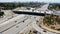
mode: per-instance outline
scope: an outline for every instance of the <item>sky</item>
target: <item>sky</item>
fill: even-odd
[[[60,0],[0,0],[0,2],[42,2],[53,3],[60,3]]]

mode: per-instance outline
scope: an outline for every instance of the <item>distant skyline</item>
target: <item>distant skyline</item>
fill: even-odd
[[[52,3],[60,3],[60,0],[0,0],[0,2],[41,2]]]

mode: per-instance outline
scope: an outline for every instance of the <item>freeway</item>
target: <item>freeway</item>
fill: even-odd
[[[0,25],[0,32],[1,32],[5,31],[18,23],[23,21],[27,19],[28,18],[27,15],[20,15],[18,16],[13,18],[1,24]]]
[[[27,26],[31,23],[35,22],[33,21],[35,20],[31,17],[33,16],[28,16],[28,18],[23,22],[21,22],[17,24],[9,29],[3,32],[3,34],[16,34]]]

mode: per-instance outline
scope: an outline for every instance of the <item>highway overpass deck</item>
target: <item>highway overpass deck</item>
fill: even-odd
[[[32,15],[41,16],[45,16],[45,14],[43,13],[32,12],[28,12],[24,11],[26,12],[22,11],[13,11],[14,13],[19,14],[25,14]]]

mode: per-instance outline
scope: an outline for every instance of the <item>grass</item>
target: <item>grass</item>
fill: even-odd
[[[51,24],[53,24],[54,20],[52,17],[53,16],[45,16],[44,19],[44,23]]]
[[[59,32],[60,30],[59,28],[58,29],[54,29],[57,28],[59,26],[56,25],[59,25],[60,25],[60,16],[52,15],[45,15],[44,20],[43,18],[43,23],[44,25],[47,24],[46,26],[52,29],[58,30]],[[56,26],[57,26],[57,27],[54,27]]]

